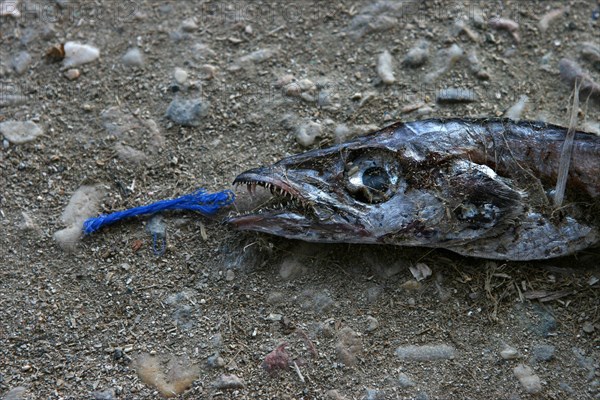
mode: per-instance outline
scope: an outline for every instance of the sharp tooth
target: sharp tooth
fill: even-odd
[[[257,183],[255,182],[254,181],[251,185],[251,190],[253,195],[257,194],[256,193],[256,187]]]
[[[251,186],[249,183],[246,183],[248,193],[251,195],[252,195]]]

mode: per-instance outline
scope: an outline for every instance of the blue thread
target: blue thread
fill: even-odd
[[[152,214],[167,210],[188,210],[197,211],[204,215],[213,215],[221,208],[230,204],[235,200],[235,195],[229,190],[214,193],[210,194],[201,188],[193,193],[169,200],[162,200],[151,204],[96,217],[87,219],[83,225],[84,234],[88,235],[98,230],[103,227],[130,217],[146,214]]]

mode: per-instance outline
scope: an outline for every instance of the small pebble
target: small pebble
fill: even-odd
[[[141,163],[159,152],[165,145],[165,138],[161,133],[157,123],[151,119],[147,119],[131,114],[131,111],[114,106],[106,109],[101,112],[102,123],[108,134],[113,135],[116,139],[114,143],[114,148],[117,154],[122,160],[133,163]]]
[[[322,125],[313,121],[310,121],[301,125],[296,129],[295,136],[296,141],[303,147],[309,147],[313,145],[316,139],[322,135]]]
[[[583,325],[583,327],[582,328],[585,333],[590,334],[594,332],[595,331],[595,327],[594,326],[590,321],[586,321]]]
[[[467,60],[469,61],[470,70],[474,73],[478,79],[485,80],[489,79],[490,77],[489,73],[486,72],[483,67],[477,56],[475,49],[468,54]]]
[[[471,13],[470,17],[475,27],[480,28],[484,28],[486,24],[486,20],[483,13],[482,9],[476,6],[474,6],[471,10],[470,8]]]
[[[190,388],[195,380],[198,380],[200,372],[198,366],[192,363],[189,358],[185,355],[176,356],[172,355],[153,355],[146,353],[141,353],[134,360],[133,365],[141,381],[150,386],[157,389],[164,398],[174,397],[182,393]]]
[[[279,371],[288,369],[291,363],[291,360],[289,354],[286,349],[287,343],[283,343],[266,355],[261,365],[269,374],[274,375],[278,374]]]
[[[100,391],[96,391],[91,393],[91,397],[92,396],[94,400],[115,400],[115,393],[114,389],[106,389],[108,390]]]
[[[212,57],[216,55],[216,52],[203,43],[197,43],[192,46],[192,57],[197,60],[204,60],[204,59]]]
[[[403,388],[406,388],[414,386],[415,384],[412,380],[408,375],[404,373],[400,373],[398,379],[398,385]]]
[[[325,394],[326,398],[330,400],[347,400],[347,398],[339,393],[339,391],[335,390],[331,389],[333,390],[328,390]]]
[[[297,97],[304,100],[308,102],[314,102],[317,89],[317,85],[309,79],[305,78],[297,81],[292,81],[281,88],[286,96]]]
[[[186,70],[182,69],[183,68],[176,67],[173,72],[173,76],[175,80],[178,84],[182,85],[186,82],[188,78],[188,74]]]
[[[235,278],[235,274],[233,270],[229,269],[226,272],[225,276],[225,280],[229,282],[233,281]]]
[[[415,279],[419,282],[431,276],[432,272],[432,271],[427,264],[423,263],[418,263],[414,266],[410,265],[409,269]]]
[[[448,48],[438,51],[434,64],[434,70],[425,76],[425,82],[433,82],[444,73],[448,70],[461,59],[464,57],[464,52],[461,47],[456,44],[454,44]]]
[[[128,49],[126,53],[122,56],[122,60],[123,64],[132,67],[140,67],[144,65],[144,57],[142,51],[137,47],[133,47]]]
[[[389,51],[385,50],[384,52],[380,54],[378,58],[377,69],[379,76],[383,82],[388,85],[393,84],[395,80],[392,63],[392,57]]]
[[[23,219],[19,227],[22,231],[29,232],[35,232],[40,230],[39,226],[38,226],[30,215],[24,211],[21,211],[22,219]]]
[[[560,17],[564,14],[565,9],[563,8],[559,8],[561,9],[554,9],[545,14],[540,18],[539,25],[541,32],[545,32],[548,30],[550,23],[551,23],[556,19]]]
[[[505,112],[504,117],[517,121],[521,119],[522,114],[529,99],[527,95],[521,95],[518,101]]]
[[[299,299],[301,303],[302,308],[307,309],[311,309],[315,312],[319,314],[323,313],[329,310],[335,306],[335,302],[330,295],[327,290],[322,290],[318,291],[311,289],[306,289],[301,295]]]
[[[290,257],[283,260],[280,267],[279,272],[280,277],[284,280],[290,280],[298,277],[302,275],[306,272],[306,269],[301,261],[294,257]]]
[[[99,185],[83,185],[76,190],[71,197],[61,216],[61,221],[68,227],[54,233],[54,238],[64,250],[73,250],[77,245],[83,233],[82,229],[83,223],[86,219],[97,215],[99,210],[100,204],[104,196],[104,189]]]
[[[11,389],[7,392],[6,392],[2,398],[4,400],[25,400],[25,395],[27,390],[28,389],[22,386],[18,386]]]
[[[72,81],[77,79],[80,77],[80,73],[81,74],[79,69],[75,69],[71,68],[73,69],[69,69],[64,72],[64,76],[68,79]]]
[[[181,30],[185,32],[193,32],[197,30],[198,26],[194,18],[189,18],[182,21],[181,26]]]
[[[452,359],[455,357],[455,349],[451,346],[441,344],[443,345],[425,345],[419,346],[413,345],[397,347],[396,354],[401,360],[414,361],[434,361]]]
[[[358,14],[354,16],[350,23],[348,30],[350,34],[353,38],[359,38],[367,34],[375,32],[382,32],[393,28],[399,25],[399,21],[397,17],[402,13],[403,2],[397,1],[381,0],[372,3],[362,8]]]
[[[216,76],[218,68],[214,66],[209,64],[203,64],[199,69],[200,76],[202,79],[209,80],[213,79]]]
[[[503,18],[492,18],[489,22],[489,26],[497,30],[504,30],[509,32],[512,36],[516,43],[520,43],[520,38],[518,30],[519,30],[519,24],[511,19]]]
[[[263,62],[269,59],[277,52],[273,49],[265,48],[267,49],[260,49],[253,52],[244,56],[240,57],[239,61],[240,63],[255,62],[259,62],[257,63]]]
[[[35,140],[39,136],[43,134],[42,128],[32,121],[5,121],[0,123],[0,133],[10,142],[14,144],[23,144]]]
[[[561,78],[565,81],[573,88],[576,82],[580,85],[580,92],[586,92],[595,97],[600,97],[600,84],[594,82],[589,74],[581,68],[579,64],[572,60],[564,58],[559,61],[559,69]]]
[[[576,393],[576,391],[568,384],[564,382],[560,382],[559,384],[559,388],[563,391],[571,395],[577,394]]]
[[[354,125],[350,127],[344,124],[340,124],[334,129],[335,141],[337,143],[342,143],[351,139],[355,137],[360,136],[379,130],[378,126],[373,124],[361,125]]]
[[[506,360],[510,360],[518,358],[519,354],[517,349],[511,346],[506,345],[500,353],[501,357]]]
[[[427,40],[421,39],[416,44],[414,47],[410,49],[403,60],[404,64],[410,67],[416,68],[424,64],[427,60],[429,56],[429,43]]]
[[[64,49],[65,57],[63,60],[63,69],[67,69],[78,66],[84,64],[92,62],[99,58],[100,53],[99,49],[90,45],[82,44],[75,42],[66,42],[64,45]]]
[[[183,99],[177,96],[170,104],[167,110],[167,117],[177,124],[184,126],[199,126],[203,118],[208,114],[208,110],[210,105],[208,101],[199,98],[193,99]]]
[[[441,89],[437,94],[436,101],[439,103],[468,103],[476,101],[477,99],[476,93],[469,89],[459,88],[451,88],[453,87]]]
[[[26,51],[21,51],[13,58],[11,63],[12,67],[16,74],[20,75],[27,71],[32,61],[31,55]]]
[[[366,388],[368,389],[365,389],[366,393],[364,397],[363,396],[363,400],[384,400],[386,399],[385,392],[381,390]]]
[[[372,332],[378,329],[379,325],[379,322],[375,317],[371,316],[367,316],[366,319],[367,326],[366,328],[367,332]]]
[[[207,365],[211,368],[221,368],[225,366],[225,360],[217,354],[214,355],[207,358]]]
[[[381,296],[383,292],[383,288],[380,286],[372,286],[365,290],[365,297],[368,303],[372,304],[376,302]]]
[[[228,390],[241,389],[245,387],[245,384],[243,380],[237,376],[232,374],[233,375],[222,374],[217,380],[213,382],[213,386],[217,389],[222,390]]]
[[[580,51],[583,58],[589,60],[595,67],[595,68],[600,70],[600,45],[592,42],[585,42],[581,44]]]
[[[293,74],[286,74],[281,76],[280,76],[275,83],[275,87],[278,88],[283,88],[285,87],[296,80]]]
[[[429,398],[428,394],[424,391],[419,391],[415,397],[414,400],[429,400]]]
[[[20,94],[16,94],[8,93],[0,86],[0,107],[5,107],[19,105],[27,103],[27,97]]]
[[[451,29],[450,34],[451,37],[456,37],[459,33],[464,32],[473,42],[478,43],[479,41],[479,35],[475,31],[471,30],[463,19],[456,20],[454,25]]]
[[[514,374],[521,384],[526,392],[530,394],[534,394],[539,393],[542,389],[541,382],[539,376],[533,373],[533,371],[531,367],[521,364],[513,369]]]
[[[549,361],[554,358],[555,350],[555,346],[549,345],[535,345],[532,350],[532,355],[533,361]]]
[[[336,349],[338,360],[343,364],[347,366],[352,366],[356,364],[357,358],[363,351],[362,341],[361,340],[360,335],[348,327],[343,327],[338,333],[338,341],[336,345]]]

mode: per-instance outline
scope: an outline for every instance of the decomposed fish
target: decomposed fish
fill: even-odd
[[[564,202],[561,207],[554,206],[553,193],[559,168],[562,144],[568,129],[546,123],[503,119],[430,119],[419,121],[394,124],[371,134],[332,147],[314,150],[282,159],[273,165],[249,170],[236,177],[234,184],[246,184],[251,192],[259,186],[271,189],[272,199],[252,212],[231,217],[227,221],[239,230],[252,230],[305,241],[386,244],[443,248],[465,255],[491,259],[514,260],[546,259],[570,254],[598,244],[600,240],[600,136],[576,131]]]

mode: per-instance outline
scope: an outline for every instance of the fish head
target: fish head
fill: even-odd
[[[433,246],[442,242],[447,244],[480,238],[520,209],[521,193],[511,188],[489,168],[454,156],[435,153],[416,142],[407,142],[394,128],[325,149],[318,149],[285,158],[272,165],[248,170],[235,178],[234,184],[245,185],[252,194],[258,186],[271,190],[272,197],[248,213],[233,216],[228,220],[236,229],[258,231],[285,237],[315,242],[380,243],[414,246]]]
[[[317,150],[286,158],[273,165],[249,170],[237,176],[233,184],[246,184],[252,193],[258,185],[271,191],[273,197],[265,204],[251,213],[233,217],[228,221],[239,229],[260,231],[290,238],[328,242],[371,241],[381,234],[381,229],[385,224],[385,218],[391,218],[390,212],[386,213],[388,202],[394,202],[394,195],[403,191],[404,182],[394,156],[384,151],[370,151],[355,157],[351,148],[341,147],[337,149]],[[372,220],[380,220],[380,229],[370,226]]]

